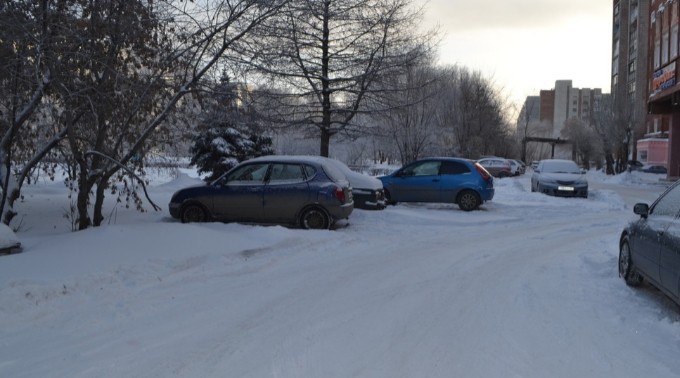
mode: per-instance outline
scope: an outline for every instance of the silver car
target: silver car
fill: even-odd
[[[588,197],[588,183],[585,174],[585,170],[579,168],[575,162],[571,160],[553,159],[546,159],[539,162],[531,177],[531,191],[543,193],[548,195],[566,197]]]
[[[348,218],[353,210],[353,197],[350,185],[345,176],[336,168],[323,159],[311,156],[267,156],[249,160],[241,163],[216,180],[207,184],[181,189],[172,196],[169,206],[170,215],[184,222],[197,222],[210,221],[267,223],[296,225],[306,229],[328,229],[338,220]]]

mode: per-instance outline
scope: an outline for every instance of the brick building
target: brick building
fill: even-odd
[[[680,0],[650,0],[649,13],[648,41],[649,45],[647,57],[648,66],[647,75],[648,108],[649,116],[647,122],[647,137],[657,139],[667,139],[667,158],[666,165],[669,177],[680,178],[680,86],[677,79],[677,73],[680,57]]]

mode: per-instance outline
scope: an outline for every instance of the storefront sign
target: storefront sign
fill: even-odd
[[[652,86],[652,92],[657,92],[665,90],[675,85],[676,83],[676,62],[674,62],[657,71],[654,74]]]

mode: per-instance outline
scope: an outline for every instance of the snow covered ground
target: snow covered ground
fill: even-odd
[[[466,213],[451,205],[398,204],[383,211],[357,211],[335,231],[308,231],[281,227],[232,224],[179,224],[163,212],[140,213],[122,206],[108,208],[109,225],[80,232],[70,232],[69,201],[62,183],[43,183],[25,189],[25,200],[20,206],[22,254],[0,256],[0,377],[633,377],[677,377],[680,373],[680,310],[651,286],[631,290],[617,275],[618,237],[623,226],[634,217],[632,203],[653,200],[666,186],[655,176],[636,172],[611,178],[591,171],[589,199],[557,199],[529,191],[529,175],[496,181],[497,196],[480,211]],[[162,179],[151,189],[153,200],[165,207],[173,191],[196,181],[189,174],[170,181]]]

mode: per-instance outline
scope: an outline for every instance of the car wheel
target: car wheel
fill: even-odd
[[[189,204],[184,206],[182,210],[180,218],[183,223],[195,223],[204,222],[208,220],[208,215],[205,209],[201,206],[197,204]]]
[[[392,198],[390,193],[388,190],[384,190],[385,204],[388,205],[396,205],[397,203],[396,201],[392,200]]]
[[[536,190],[533,184],[533,181],[530,186],[531,186],[531,192],[536,192]]]
[[[643,279],[641,275],[637,271],[637,270],[632,261],[631,256],[629,244],[626,238],[621,244],[620,249],[618,269],[619,269],[619,276],[624,279],[627,285],[635,287],[640,285]]]
[[[323,209],[316,207],[312,207],[303,211],[303,212],[300,218],[300,224],[302,228],[307,229],[329,229],[331,224],[329,215]]]
[[[465,190],[458,195],[457,202],[461,210],[466,211],[471,211],[476,209],[480,206],[481,200],[478,194],[473,191],[469,190]]]

